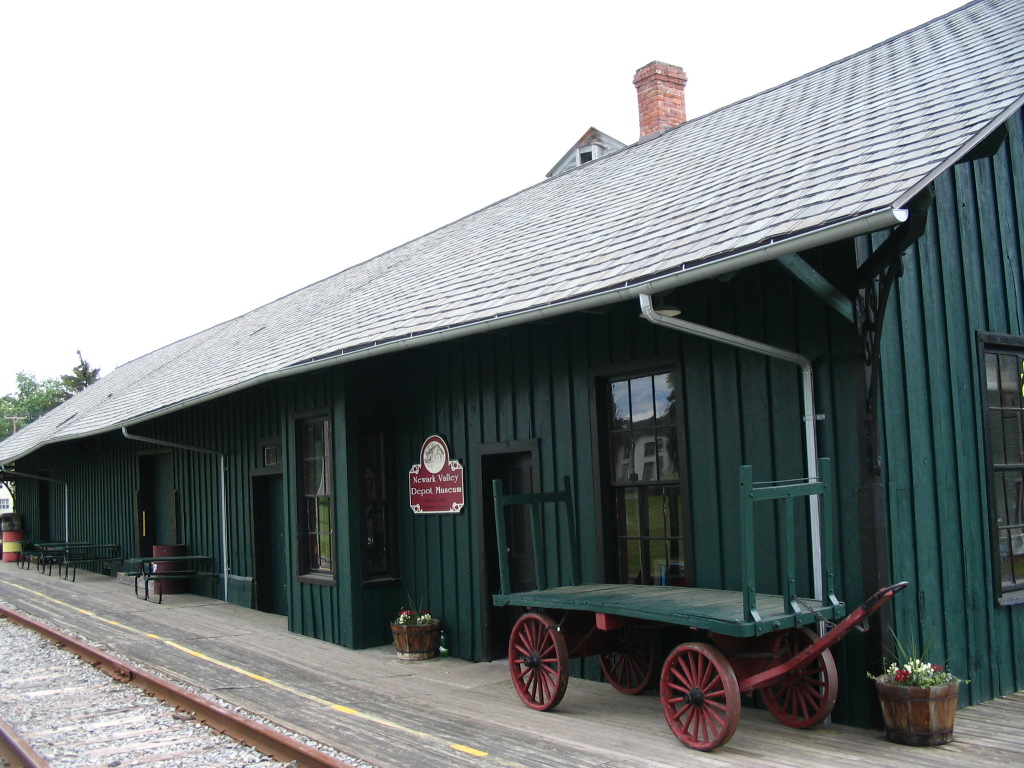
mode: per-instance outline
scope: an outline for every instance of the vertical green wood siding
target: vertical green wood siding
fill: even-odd
[[[363,419],[392,416],[396,434],[393,498],[398,501],[402,586],[374,593],[396,610],[407,592],[445,622],[454,652],[467,659],[486,656],[482,627],[490,596],[482,593],[480,499],[489,492],[470,471],[466,476],[467,508],[457,515],[413,515],[408,507],[407,475],[424,439],[435,432],[447,437],[452,455],[468,466],[476,444],[538,439],[541,488],[550,489],[567,473],[573,480],[581,522],[584,580],[603,581],[601,510],[594,452],[592,392],[595,372],[619,365],[641,367],[656,360],[680,363],[690,505],[692,509],[696,583],[708,587],[739,589],[738,516],[738,468],[751,462],[759,479],[804,475],[803,428],[797,367],[651,326],[639,317],[639,305],[629,302],[605,311],[570,316],[362,362],[345,368],[352,435]],[[801,352],[816,362],[819,411],[827,415],[820,427],[820,454],[836,457],[854,469],[839,473],[841,528],[837,539],[842,598],[855,603],[862,598],[856,498],[856,432],[850,401],[858,375],[857,343],[852,325],[825,307],[777,267],[770,265],[738,275],[731,281],[691,287],[673,297],[690,319]],[[767,589],[777,589],[778,579],[773,553],[778,533],[772,523],[758,527],[758,580]],[[841,712],[866,708],[862,650],[849,666],[853,685],[842,687]],[[545,555],[549,572],[569,577],[564,528],[550,542]],[[826,266],[848,280],[853,248],[848,244],[827,255]],[[836,650],[842,667],[846,661],[846,644]],[[803,551],[810,547],[805,532],[801,532]]]
[[[336,578],[334,585],[303,582],[294,577],[290,582],[289,629],[338,644],[353,645],[355,637],[351,606],[351,548],[353,544],[348,525],[349,506],[347,446],[344,380],[344,370],[335,369],[290,380],[283,386],[286,428],[283,442],[285,469],[285,507],[290,522],[289,547],[293,559],[299,547],[296,508],[297,492],[296,488],[295,419],[312,412],[324,412],[330,416],[332,427],[335,502]],[[294,563],[290,572],[298,574]]]
[[[904,258],[905,272],[895,291],[883,339],[882,418],[894,577],[911,581],[916,598],[895,602],[896,630],[903,643],[932,644],[935,659],[948,660],[955,672],[972,680],[961,700],[977,702],[1024,688],[1024,607],[998,607],[992,573],[982,403],[975,335],[979,330],[1021,335],[1024,324],[1022,237],[1024,230],[1024,143],[1019,112],[1009,123],[1009,138],[994,156],[955,166],[936,180],[936,198],[924,236]]]
[[[179,542],[190,546],[190,551],[206,553],[218,558],[221,553],[219,467],[218,459],[210,454],[126,440],[117,432],[95,438],[49,447],[18,462],[21,470],[31,473],[50,471],[57,478],[67,478],[70,484],[71,538],[120,543],[127,557],[135,557],[135,495],[138,488],[138,455],[166,451],[172,456],[173,484],[176,492]],[[227,457],[226,491],[230,573],[242,577],[252,577],[252,542],[250,485],[249,472],[260,465],[260,440],[280,436],[282,420],[278,400],[269,388],[260,388],[129,429],[132,434],[226,453]],[[63,531],[58,512],[61,500],[56,486],[51,493],[54,509],[51,532]],[[33,483],[25,483],[26,491],[31,491]]]

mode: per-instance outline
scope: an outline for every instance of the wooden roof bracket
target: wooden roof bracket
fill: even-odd
[[[776,262],[844,318],[852,324],[855,320],[854,302],[843,293],[796,253],[792,253],[778,258]]]
[[[910,212],[906,221],[895,227],[889,236],[857,269],[856,278],[855,321],[858,335],[861,341],[865,368],[865,378],[866,412],[873,421],[877,393],[879,345],[888,298],[893,285],[903,272],[902,255],[922,236],[927,221],[928,211],[934,199],[934,188],[930,185],[905,206]],[[874,457],[870,460],[877,463],[878,459]]]

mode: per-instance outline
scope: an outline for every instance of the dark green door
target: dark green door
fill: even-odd
[[[173,468],[172,455],[169,451],[151,454],[143,454],[139,456],[139,483],[137,511],[138,555],[144,557],[152,555],[152,546],[177,544],[176,504],[173,480]]]
[[[535,480],[537,456],[533,450],[486,454],[480,458],[485,489],[491,489],[493,480],[501,479],[505,493],[536,493]],[[527,509],[514,507],[508,510],[506,535],[512,592],[537,588]],[[517,613],[514,609],[489,605],[485,633],[485,645],[490,659],[506,657],[508,640]],[[490,595],[501,592],[498,566],[493,497],[492,493],[485,493],[482,507],[485,536],[484,559],[486,566],[487,593],[486,600],[490,605]]]
[[[51,503],[51,482],[38,481],[39,493],[39,525],[37,530],[31,532],[29,537],[42,541],[56,540],[57,531],[61,537],[67,535],[63,519],[56,525],[51,524],[54,514]]]
[[[254,548],[254,573],[256,584],[256,608],[261,611],[286,615],[288,610],[288,583],[287,546],[283,489],[283,476],[279,473],[253,476],[252,481]]]

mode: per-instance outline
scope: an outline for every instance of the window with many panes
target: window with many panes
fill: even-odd
[[[298,445],[299,474],[298,479],[299,512],[298,517],[300,550],[299,559],[303,573],[315,576],[334,577],[335,559],[333,522],[334,515],[331,438],[330,422],[325,415],[300,420],[297,424],[296,434]]]
[[[604,381],[604,427],[607,497],[615,518],[617,577],[620,582],[683,586],[686,582],[686,517],[681,489],[679,440],[680,422],[676,372],[667,370],[610,378]]]
[[[1024,338],[982,334],[981,338],[986,390],[985,417],[988,448],[990,516],[999,591],[1004,595],[1024,588]],[[1015,596],[1024,599],[1024,591]]]

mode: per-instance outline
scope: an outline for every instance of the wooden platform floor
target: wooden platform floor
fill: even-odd
[[[780,725],[764,712],[745,709],[737,733],[727,745],[709,754],[686,749],[667,730],[656,695],[625,697],[604,684],[572,679],[562,705],[552,713],[537,713],[523,706],[513,691],[504,662],[475,664],[452,659],[411,662],[399,660],[390,647],[355,652],[286,632],[284,619],[193,595],[169,595],[162,606],[135,599],[132,588],[109,578],[81,572],[75,584],[0,562],[0,601],[80,635],[111,651],[213,693],[230,702],[384,768],[432,766],[523,768],[621,768],[627,766],[803,766],[856,767],[1024,766],[1024,693],[959,711],[953,744],[932,748],[903,747],[886,742],[880,732],[834,725],[799,732]]]

